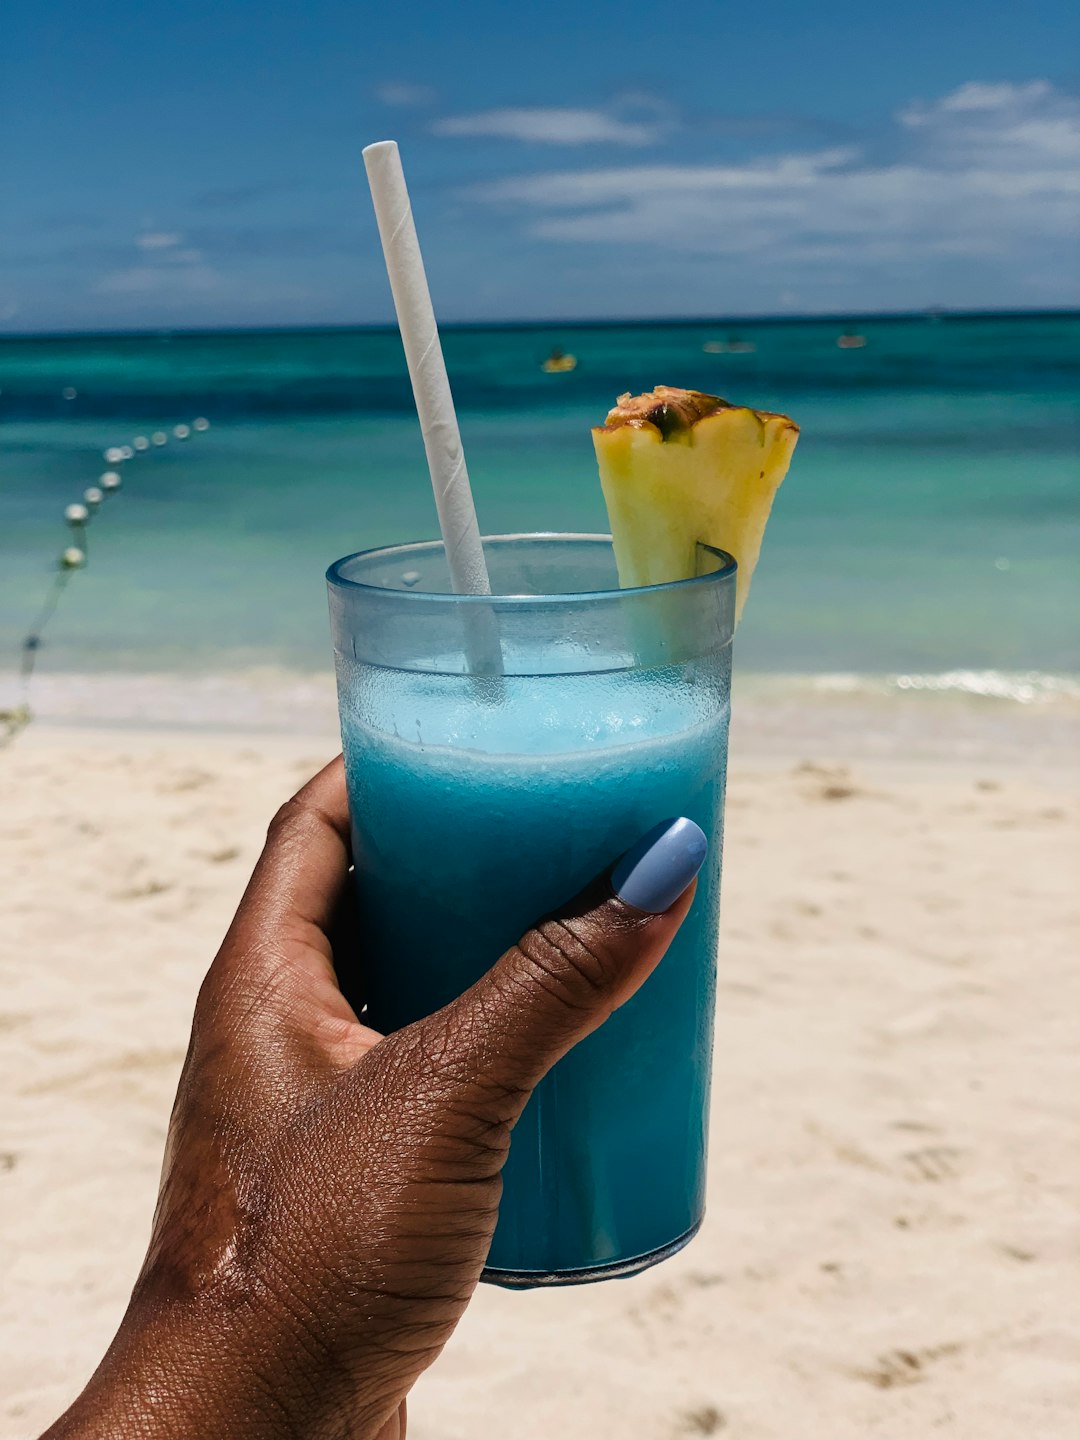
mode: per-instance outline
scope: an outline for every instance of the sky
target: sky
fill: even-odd
[[[876,312],[927,308],[1049,308],[1080,305],[1080,7],[1068,0],[907,0],[899,7],[854,0],[778,0],[744,9],[716,0],[661,7],[583,0],[510,5],[507,0],[411,0],[405,5],[359,0],[6,0],[0,63],[0,331],[17,332],[176,327],[389,323],[393,314],[359,152],[369,141],[399,140],[437,310],[444,322]]]

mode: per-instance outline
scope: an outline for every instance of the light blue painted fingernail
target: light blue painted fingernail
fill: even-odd
[[[708,842],[703,830],[690,819],[683,817],[664,820],[647,832],[619,861],[612,872],[611,883],[615,894],[626,903],[644,912],[658,914],[667,910],[680,896],[700,869],[707,854]]]

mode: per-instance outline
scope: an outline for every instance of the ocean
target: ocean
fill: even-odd
[[[736,649],[738,670],[846,683],[863,676],[899,689],[954,688],[1027,701],[1080,691],[1080,318],[1077,314],[782,321],[448,329],[443,339],[482,528],[488,532],[607,529],[589,433],[619,394],[663,383],[693,387],[795,417],[803,435],[776,504]],[[333,558],[364,547],[431,536],[438,530],[400,344],[392,330],[300,331],[0,339],[0,674],[11,676],[69,537],[62,514],[105,469],[104,450],[162,430],[170,439],[122,464],[123,486],[91,520],[87,568],[73,576],[43,633],[37,674],[236,674],[269,667],[309,676],[330,670],[323,571]],[[544,374],[540,364],[555,346],[578,358],[572,373]],[[211,427],[180,442],[172,430],[205,415]],[[836,345],[845,328],[866,338],[856,349]]]

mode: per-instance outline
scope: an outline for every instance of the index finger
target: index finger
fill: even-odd
[[[199,993],[204,1022],[212,1028],[223,1023],[227,1039],[241,1026],[248,1033],[251,1024],[302,1040],[305,1054],[311,1054],[311,1040],[318,1038],[320,1053],[333,1052],[339,1063],[352,1063],[359,1043],[368,1046],[378,1037],[358,1024],[356,1011],[342,992],[335,968],[331,932],[349,885],[350,831],[343,759],[338,756],[279,809],[269,827],[266,842],[231,925]]]
[[[338,756],[280,808],[270,824],[264,848],[205,984],[219,1005],[249,1013],[288,1015],[303,1025],[324,1013],[355,1022],[355,1014],[339,991],[329,930],[348,886],[350,856],[348,811],[343,760]]]
[[[267,839],[226,939],[246,945],[288,936],[312,942],[316,935],[327,935],[347,884],[351,854],[349,818],[343,758],[339,756],[320,771],[277,811],[268,829]]]

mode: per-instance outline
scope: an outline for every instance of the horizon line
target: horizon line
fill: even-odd
[[[439,332],[565,329],[631,329],[784,324],[892,322],[918,320],[947,320],[1065,318],[1080,317],[1080,306],[989,309],[952,309],[941,305],[919,309],[870,311],[839,311],[775,313],[761,315],[737,314],[698,317],[537,319],[451,321],[440,323]],[[338,333],[397,333],[398,327],[395,321],[379,322],[332,323],[328,322],[205,326],[147,326],[125,329],[98,329],[0,331],[0,342],[42,340],[87,339],[158,338],[165,336],[188,336]]]

